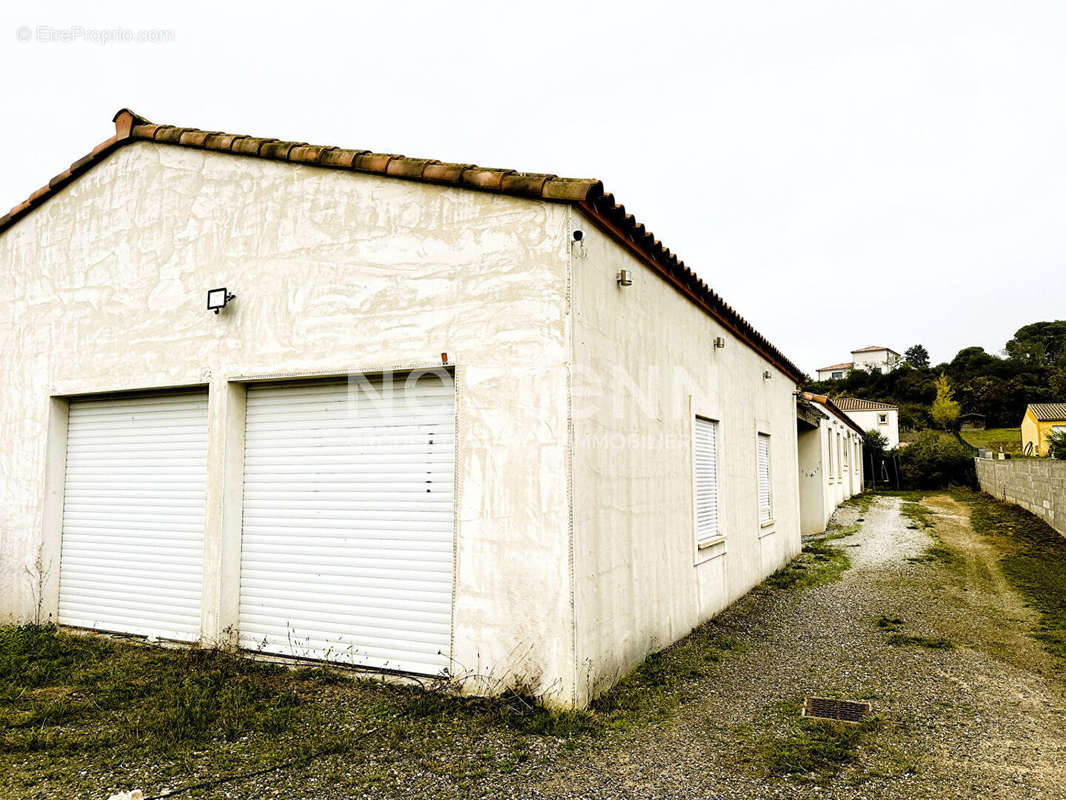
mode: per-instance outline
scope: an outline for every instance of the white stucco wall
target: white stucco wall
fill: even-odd
[[[865,431],[876,430],[886,437],[888,441],[887,449],[893,449],[899,445],[899,433],[898,412],[897,408],[888,410],[852,411],[844,412]],[[878,420],[882,414],[887,416],[887,421],[883,423]]]
[[[52,396],[208,384],[212,392],[209,509],[205,525],[204,640],[221,639],[236,613],[234,560],[239,554],[240,454],[243,448],[242,379],[273,374],[331,374],[439,364],[442,351],[457,365],[458,464],[453,657],[456,673],[483,675],[481,688],[502,687],[513,677],[570,702],[573,696],[573,639],[570,585],[568,422],[568,207],[559,205],[139,142],[123,148],[0,236],[0,288],[10,310],[0,320],[0,620],[20,622],[53,618],[58,594],[58,546],[65,403]],[[205,292],[223,284],[238,295],[235,304],[219,317],[205,311]]]
[[[854,369],[861,369],[869,371],[873,369],[878,369],[884,372],[892,371],[901,361],[901,356],[889,350],[878,350],[870,352],[852,352]]]
[[[572,249],[574,334],[574,557],[579,691],[594,695],[653,651],[672,643],[731,603],[796,554],[800,548],[794,383],[575,210],[573,225],[584,232],[583,242]],[[693,421],[696,414],[719,421],[721,544],[699,552],[695,546],[692,444]],[[758,514],[756,450],[759,431],[770,433],[774,524],[761,528]],[[631,270],[633,285],[621,288],[615,281],[619,269]],[[726,337],[725,348],[714,348],[716,336]]]
[[[818,430],[799,433],[799,478],[801,502],[801,529],[804,536],[824,532],[832,514],[841,503],[863,490],[861,436],[833,414],[817,408],[823,418]],[[847,459],[840,458],[846,450]]]

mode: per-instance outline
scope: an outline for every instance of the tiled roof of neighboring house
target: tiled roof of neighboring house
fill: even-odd
[[[900,355],[890,348],[881,346],[868,346],[851,351],[851,353],[861,353],[883,351],[891,352]]]
[[[843,397],[834,398],[834,402],[844,411],[898,410],[896,405],[863,399]]]
[[[1044,403],[1042,404],[1029,404],[1028,408],[1033,411],[1034,415],[1038,421],[1062,421],[1066,420],[1066,403]]]
[[[819,395],[808,392],[800,392],[799,397],[805,400],[819,404],[851,428],[857,432],[860,436],[864,434],[864,430],[848,416],[843,411],[837,404],[837,401],[832,400],[824,395]]]
[[[818,369],[819,372],[833,370],[846,369],[850,369],[854,367],[854,362],[847,362],[823,367]]]
[[[143,141],[342,170],[379,176],[570,204],[581,210],[593,223],[676,287],[715,319],[798,383],[805,377],[798,368],[652,234],[604,189],[601,181],[594,179],[571,179],[548,174],[518,172],[510,169],[493,169],[405,156],[216,132],[153,123],[125,108],[114,116],[116,133],[0,218],[0,234],[83,173],[126,144]]]

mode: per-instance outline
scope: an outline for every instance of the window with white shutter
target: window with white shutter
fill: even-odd
[[[758,437],[757,460],[758,485],[759,515],[760,523],[766,523],[772,521],[772,498],[770,464],[770,435],[759,433]]]
[[[696,539],[698,545],[720,537],[719,516],[718,469],[718,422],[696,416],[695,423],[695,440],[694,459],[695,481],[695,519]]]

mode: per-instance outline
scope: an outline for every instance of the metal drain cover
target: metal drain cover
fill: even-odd
[[[802,716],[806,717],[835,720],[856,723],[870,715],[871,709],[870,703],[825,698],[809,697],[805,699]]]

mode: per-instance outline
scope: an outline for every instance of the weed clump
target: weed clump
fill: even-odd
[[[784,735],[772,739],[765,745],[763,753],[768,769],[772,774],[784,776],[802,776],[813,782],[823,782],[833,777],[843,768],[854,761],[863,742],[882,727],[878,718],[868,718],[857,724],[807,718],[789,715]],[[793,704],[787,704],[790,712]]]

